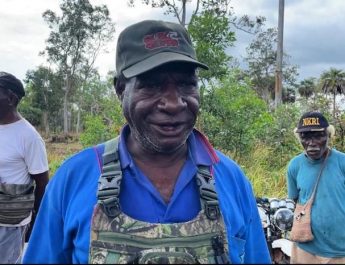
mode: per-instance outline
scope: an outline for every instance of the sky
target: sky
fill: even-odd
[[[284,25],[284,39],[283,43],[284,52],[291,56],[290,63],[298,66],[299,80],[311,77],[319,77],[321,73],[328,70],[332,67],[345,70],[345,0],[285,0]],[[45,42],[49,35],[50,30],[42,17],[42,13],[49,9],[59,14],[59,0],[0,0],[1,7],[0,12],[0,71],[10,72],[23,81],[28,70],[34,70],[40,65],[45,63],[45,59],[38,54],[45,49]],[[100,54],[95,65],[102,76],[105,76],[108,71],[115,69],[115,53],[117,36],[125,27],[144,19],[163,19],[177,22],[176,18],[164,16],[162,9],[153,9],[147,6],[141,5],[139,0],[136,8],[129,8],[126,4],[127,0],[88,0],[94,5],[107,4],[112,20],[115,24],[116,31],[114,40],[107,45],[108,52]],[[231,0],[235,15],[239,16],[246,14],[252,17],[260,15],[266,17],[265,28],[278,27],[278,10],[279,0]],[[252,40],[253,36],[243,32],[237,32],[235,46],[229,49],[229,53],[241,62],[246,54],[246,49]],[[241,67],[246,68],[245,64],[241,63]]]

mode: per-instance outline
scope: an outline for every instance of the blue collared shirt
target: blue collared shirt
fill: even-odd
[[[195,217],[200,210],[200,204],[199,191],[194,177],[196,173],[198,164],[211,166],[216,183],[216,189],[219,199],[221,211],[226,225],[229,245],[230,256],[232,263],[271,263],[251,186],[249,182],[237,164],[220,152],[213,149],[207,140],[202,134],[195,130],[188,139],[189,152],[188,157],[180,173],[170,202],[166,204],[162,199],[159,193],[148,179],[135,164],[127,150],[125,143],[125,139],[129,127],[125,127],[122,131],[119,146],[120,160],[123,173],[120,195],[120,202],[123,212],[135,219],[150,222],[170,223],[175,222],[185,222]],[[71,157],[63,163],[49,183],[40,208],[24,259],[24,263],[88,263],[90,236],[90,224],[93,208],[97,201],[97,184],[101,171],[101,164],[97,155],[104,145],[97,148],[88,148]]]

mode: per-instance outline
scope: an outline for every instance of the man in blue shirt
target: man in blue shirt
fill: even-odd
[[[199,108],[199,94],[196,68],[209,69],[206,65],[198,62],[188,33],[181,25],[169,22],[146,20],[128,27],[119,35],[116,61],[117,75],[114,81],[116,92],[122,104],[123,112],[127,122],[117,139],[82,151],[65,161],[49,184],[32,233],[23,263],[226,263],[271,263],[251,185],[237,164],[219,151],[214,149],[203,134],[194,128]]]
[[[326,163],[319,180],[311,210],[311,228],[314,239],[308,242],[298,242],[293,246],[291,259],[291,263],[302,264],[345,264],[345,230],[343,226],[345,218],[345,154],[329,147],[329,140],[334,134],[334,127],[328,123],[327,119],[319,112],[312,111],[304,114],[301,118],[295,131],[296,135],[304,148],[304,152],[293,158],[288,165],[287,179],[288,189],[288,196],[304,206],[311,196],[320,171],[324,163]]]

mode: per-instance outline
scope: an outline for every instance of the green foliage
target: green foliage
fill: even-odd
[[[278,38],[278,33],[276,28],[270,28],[265,31],[260,31],[256,36],[252,43],[247,48],[247,55],[245,59],[247,62],[249,68],[247,72],[248,76],[251,78],[254,88],[263,100],[264,99],[268,104],[274,97],[276,63],[277,53],[276,49]],[[284,53],[283,60],[283,83],[285,88],[290,90],[285,92],[285,98],[287,101],[291,101],[291,96],[287,97],[288,92],[294,91],[295,83],[297,75],[297,66],[290,65],[288,61],[289,56]]]
[[[102,117],[99,116],[87,115],[85,121],[85,128],[84,132],[80,135],[80,141],[83,146],[84,147],[91,146],[102,142],[111,138],[111,135],[109,131],[103,121]]]
[[[297,103],[282,105],[272,113],[268,111],[270,101],[274,96],[277,29],[259,30],[265,18],[252,21],[246,14],[239,19],[235,17],[230,5],[230,0],[203,0],[197,1],[143,0],[143,4],[165,9],[165,14],[173,14],[184,27],[188,26],[199,60],[210,66],[210,71],[200,71],[201,85],[201,107],[198,126],[209,138],[213,145],[237,161],[242,167],[252,183],[257,196],[286,197],[285,173],[288,162],[303,149],[294,135],[293,130],[303,112],[311,110],[321,110],[329,119],[331,102],[326,96],[317,91],[315,79],[300,83],[299,91],[302,96]],[[49,62],[53,63],[58,71],[54,72],[42,67],[27,73],[26,87],[27,95],[19,106],[19,110],[32,124],[43,126],[44,116],[48,114],[48,125],[54,129],[65,127],[66,123],[61,124],[63,119],[82,131],[79,142],[85,147],[94,145],[112,138],[117,135],[125,122],[120,103],[114,93],[112,82],[113,72],[108,76],[106,81],[102,80],[93,65],[97,55],[105,43],[112,39],[114,31],[106,6],[92,6],[88,0],[62,0],[60,17],[49,9],[42,15],[51,30],[45,51]],[[254,40],[247,49],[249,70],[245,73],[232,68],[233,57],[225,51],[237,41],[233,27],[258,33]],[[328,74],[323,74],[320,83],[325,94],[332,93],[334,103],[336,93],[343,92],[344,78],[342,70],[331,69]],[[292,102],[296,99],[294,85],[297,74],[297,67],[289,65],[285,54],[283,65],[284,96],[285,102]],[[345,142],[345,118],[342,112],[334,107],[332,123],[336,126],[337,136],[334,140],[334,146],[343,151]],[[56,155],[56,150],[52,150],[49,159],[51,175],[72,152]],[[187,23],[187,6],[194,8],[188,13],[190,19]],[[136,0],[127,0],[133,5]]]
[[[279,167],[276,164],[273,168],[270,162],[277,155],[274,149],[264,144],[259,143],[254,145],[251,152],[247,154],[247,156],[239,160],[238,161],[246,175],[252,183],[253,189],[256,196],[267,197],[277,197],[281,198],[286,197],[287,193],[286,186],[286,168],[287,164],[283,165]]]
[[[43,13],[43,17],[51,30],[44,53],[48,56],[48,61],[54,64],[62,74],[64,83],[63,90],[64,90],[63,103],[63,123],[64,133],[69,133],[69,115],[74,112],[68,110],[74,106],[70,102],[72,96],[74,96],[79,85],[83,85],[83,81],[86,81],[93,70],[93,66],[98,54],[113,37],[114,30],[114,26],[109,16],[109,10],[105,5],[97,6],[92,6],[88,0],[63,0],[60,6],[62,13],[60,17],[52,11],[48,10]]]
[[[310,97],[315,93],[317,92],[316,78],[309,78],[307,79],[302,80],[298,86],[298,91],[301,96],[306,98],[306,99]]]
[[[230,22],[228,17],[224,16],[218,16],[214,10],[205,10],[200,15],[192,17],[191,22],[188,27],[189,32],[191,35],[196,48],[197,58],[202,62],[208,65],[210,69],[207,71],[200,71],[200,78],[209,81],[212,79],[220,79],[228,73],[228,67],[232,57],[226,54],[225,49],[232,46],[235,40],[235,33],[230,30]]]
[[[18,107],[18,110],[22,115],[26,119],[34,126],[38,126],[37,127],[41,124],[41,119],[42,111],[38,108],[32,107],[27,97],[24,97],[21,101]]]
[[[52,160],[49,164],[49,173],[50,177],[54,175],[57,170],[61,165],[65,159],[66,158],[61,158],[63,159],[58,159]]]
[[[27,71],[25,80],[27,93],[24,99],[25,104],[29,105],[34,113],[28,114],[29,116],[36,115],[35,109],[39,110],[40,115],[36,117],[40,119],[34,124],[39,126],[40,128],[45,130],[46,133],[49,133],[49,128],[54,128],[58,127],[60,119],[60,113],[62,105],[63,94],[62,85],[62,78],[60,74],[54,72],[50,69],[42,66],[40,66],[36,69]]]
[[[292,157],[299,153],[301,149],[300,145],[293,132],[294,128],[296,127],[301,114],[299,110],[295,104],[284,104],[279,106],[272,115],[273,117],[273,122],[267,128],[266,134],[266,138],[262,141],[268,148],[272,149],[272,153],[276,154],[269,158],[266,163],[271,168],[280,168],[286,165]]]
[[[334,146],[337,150],[344,152],[345,152],[345,114],[341,114],[334,122],[333,120],[332,124],[335,128],[336,136],[330,144]]]
[[[234,71],[216,87],[214,86],[205,97],[200,116],[202,123],[202,129],[208,136],[214,145],[219,149],[232,152],[236,157],[248,153],[257,136],[262,135],[265,128],[271,122],[271,118],[263,101],[257,97],[254,91],[252,90],[248,81],[238,82],[238,72]]]
[[[320,78],[320,82],[322,87],[321,90],[326,94],[331,94],[333,97],[333,119],[335,119],[337,110],[336,99],[337,94],[345,94],[345,73],[343,70],[334,68],[330,68],[330,70],[323,72]]]
[[[96,144],[110,139],[118,135],[119,135],[121,129],[125,122],[122,112],[121,104],[115,95],[110,95],[102,100],[100,106],[101,107],[98,111],[93,114],[88,114],[85,119],[84,130],[80,136],[80,141],[84,147]]]

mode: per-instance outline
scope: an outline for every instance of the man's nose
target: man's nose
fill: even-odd
[[[311,145],[315,144],[316,140],[316,138],[312,136],[312,137],[307,138],[306,140],[307,144]]]
[[[181,93],[176,85],[177,84],[169,83],[168,85],[167,83],[163,93],[159,104],[159,108],[164,109],[164,110],[173,112],[174,111],[178,111],[186,107],[187,105],[185,99]]]

